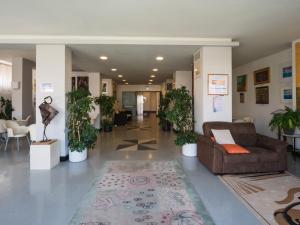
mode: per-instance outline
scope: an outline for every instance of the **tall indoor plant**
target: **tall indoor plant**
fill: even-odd
[[[171,129],[171,124],[167,119],[166,114],[166,110],[168,109],[170,102],[170,100],[169,93],[165,93],[167,94],[163,97],[162,95],[160,99],[160,104],[158,113],[159,123],[160,127],[165,131],[170,131]]]
[[[176,132],[177,130],[175,144],[182,147],[182,153],[187,156],[197,156],[197,134],[193,130],[193,125],[194,123],[192,110],[193,110],[192,102],[192,98],[185,86],[180,88],[171,90],[168,94],[170,99],[170,103],[166,111],[166,116],[167,120],[173,123],[176,127]]]
[[[288,107],[285,107],[285,110],[281,113],[277,113],[273,115],[273,117],[270,122],[269,125],[272,131],[276,130],[278,135],[278,139],[282,139],[281,138],[282,133],[287,134],[294,134],[295,130],[295,129],[300,127],[300,112],[296,110],[294,110]]]
[[[103,94],[96,98],[95,99],[95,103],[100,105],[101,115],[101,124],[105,132],[110,132],[112,131],[113,123],[113,117],[115,110],[114,111],[115,98],[114,96],[110,96],[104,95]]]
[[[93,99],[89,91],[85,89],[78,89],[67,93],[67,99],[68,121],[67,119],[68,134],[69,160],[72,162],[79,162],[85,160],[87,157],[87,149],[93,148],[97,139],[97,131],[91,124],[91,119],[89,113],[94,110]]]

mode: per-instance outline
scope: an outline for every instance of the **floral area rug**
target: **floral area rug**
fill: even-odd
[[[79,208],[70,223],[70,225],[213,225],[214,223],[205,208],[200,198],[196,193],[192,185],[188,180],[178,162],[174,161],[108,161],[104,167],[103,174],[95,183],[89,192],[84,198]]]

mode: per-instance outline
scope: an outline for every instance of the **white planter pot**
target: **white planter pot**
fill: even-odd
[[[87,159],[87,149],[84,149],[82,152],[72,151],[69,150],[69,161],[74,162],[79,162],[83,161]]]
[[[197,144],[195,143],[191,143],[193,144],[186,144],[182,146],[182,154],[185,156],[193,157],[197,156]]]

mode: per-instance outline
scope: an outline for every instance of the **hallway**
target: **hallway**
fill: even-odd
[[[27,155],[27,149],[23,149],[19,152],[13,151],[4,152],[0,150],[0,213],[1,223],[13,225],[64,225],[69,223],[80,203],[100,174],[104,164],[104,162],[112,160],[159,160],[178,160],[183,167],[185,171],[214,221],[216,225],[258,225],[260,223],[241,201],[239,201],[219,179],[208,171],[200,164],[196,158],[189,158],[181,156],[180,151],[173,143],[175,136],[173,132],[165,132],[161,131],[157,123],[155,115],[151,114],[151,116],[147,117],[142,120],[134,121],[123,127],[114,128],[112,133],[100,133],[97,144],[95,149],[89,151],[88,160],[78,163],[62,162],[57,167],[50,171],[30,171]],[[127,140],[138,140],[143,147],[138,149],[136,144]],[[137,150],[146,146],[158,150]],[[131,145],[131,147],[127,147],[117,150],[119,145]]]

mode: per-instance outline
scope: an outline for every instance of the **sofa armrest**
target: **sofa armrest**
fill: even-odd
[[[287,143],[283,142],[283,141],[272,138],[264,135],[258,134],[257,135],[257,140],[256,145],[260,147],[267,148],[265,149],[273,150],[280,153],[283,152],[281,153],[287,152]]]
[[[219,145],[214,142],[209,138],[203,135],[199,135],[197,149],[198,147],[198,156],[200,161],[209,169],[214,173],[222,173],[223,165],[223,155],[225,152],[224,148],[220,145]]]

